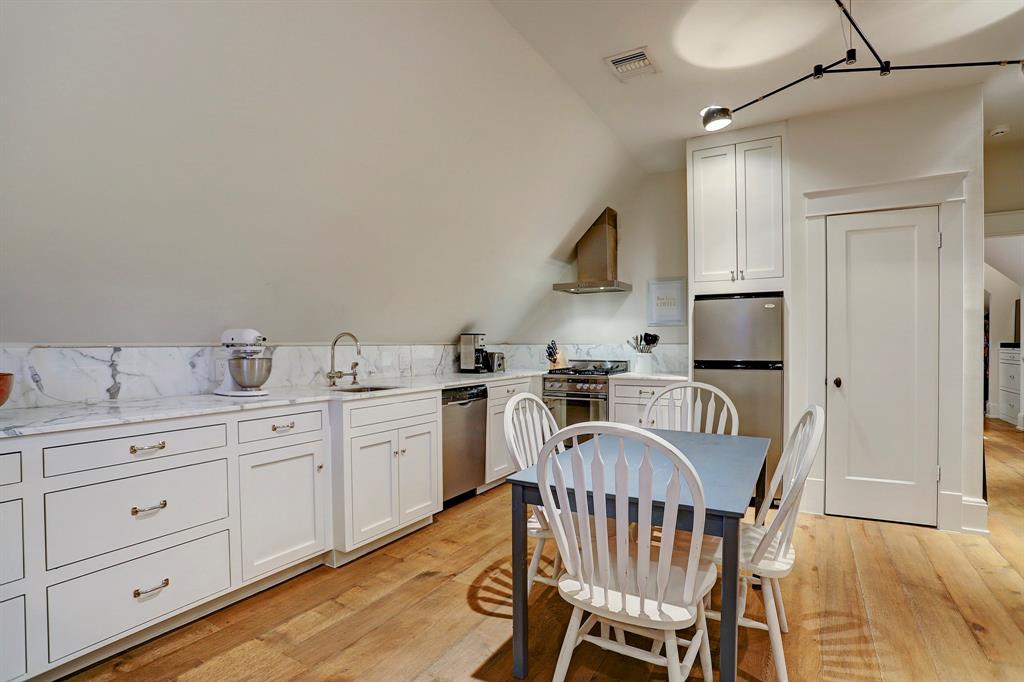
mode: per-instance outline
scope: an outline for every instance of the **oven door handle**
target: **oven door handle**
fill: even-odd
[[[590,396],[560,395],[553,395],[549,394],[542,397],[551,400],[570,400],[575,401],[598,402],[607,402],[609,397],[605,396],[600,397]]]

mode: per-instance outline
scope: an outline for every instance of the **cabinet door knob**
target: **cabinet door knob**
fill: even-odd
[[[736,275],[735,270],[730,270],[730,275],[731,281],[736,281]]]
[[[317,471],[319,472],[323,470],[324,466],[323,464],[318,464],[316,468]]]
[[[407,450],[403,448],[403,449],[400,450],[401,455],[405,455]]]
[[[840,377],[836,377],[833,381],[834,386],[837,388],[841,388],[842,384],[842,380]]]
[[[396,457],[399,455],[399,451],[398,450],[394,450],[393,452],[393,456]]]

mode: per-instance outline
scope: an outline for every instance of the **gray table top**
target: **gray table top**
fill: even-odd
[[[657,434],[679,449],[693,465],[704,487],[706,512],[722,516],[741,517],[745,514],[767,454],[770,441],[766,438],[709,434],[652,429],[653,433]],[[654,500],[663,503],[667,480],[671,473],[671,463],[659,453],[652,450],[651,455],[654,472]],[[605,459],[606,491],[614,490],[614,470],[612,465],[619,446],[605,448],[602,438],[602,455]],[[507,477],[510,482],[537,487],[537,472],[534,466]],[[625,452],[630,468],[637,468],[642,458],[642,445],[635,441],[626,440]],[[588,491],[592,489],[589,464],[593,457],[594,442],[590,441],[578,446],[586,463],[585,472]],[[683,481],[679,507],[692,509],[692,501],[687,487]],[[563,470],[568,474],[567,483],[571,485],[572,478],[568,451],[561,454]],[[631,477],[630,497],[636,496],[636,475]]]

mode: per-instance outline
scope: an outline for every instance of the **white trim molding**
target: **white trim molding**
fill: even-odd
[[[963,496],[961,500],[962,514],[961,531],[969,533],[983,535],[988,535],[987,521],[988,505],[984,499]]]
[[[1024,234],[1024,210],[1015,210],[1011,211],[995,212],[985,214],[985,236],[1003,236],[1020,234]]]
[[[987,532],[987,503],[980,498],[968,497],[965,481],[981,480],[981,443],[970,438],[966,392],[968,376],[966,335],[968,320],[967,280],[975,274],[968,257],[973,248],[968,242],[965,209],[965,188],[968,172],[955,172],[877,184],[804,192],[805,206],[807,262],[806,369],[806,394],[809,403],[826,405],[826,316],[827,300],[825,259],[826,255],[825,220],[827,215],[931,206],[939,207],[939,228],[943,237],[940,259],[939,398],[939,450],[937,458],[943,475],[937,490],[937,525],[939,529],[979,533]],[[825,513],[825,457],[823,444],[822,454],[817,458],[808,480],[802,507],[806,512]]]

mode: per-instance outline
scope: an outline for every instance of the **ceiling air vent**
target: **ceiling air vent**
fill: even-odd
[[[620,81],[624,82],[628,79],[638,76],[658,73],[658,69],[646,50],[647,45],[605,58],[613,73]]]

